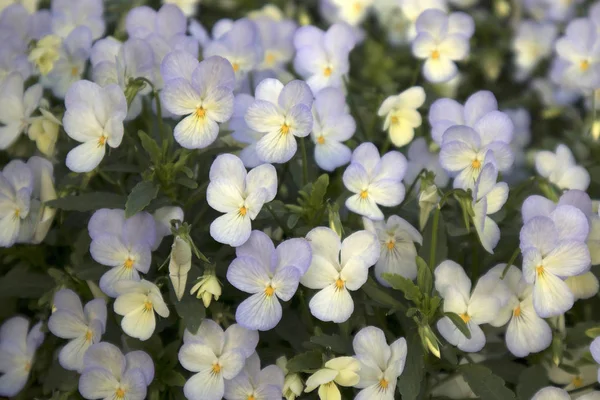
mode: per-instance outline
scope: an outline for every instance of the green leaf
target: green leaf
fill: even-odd
[[[317,369],[321,367],[323,362],[322,357],[321,351],[317,350],[312,350],[307,352],[299,354],[288,361],[287,366],[289,373],[293,373]]]
[[[461,372],[465,380],[469,385],[471,389],[479,398],[487,400],[507,400],[516,399],[515,394],[505,386],[505,382],[499,377],[493,374],[491,370],[483,366],[475,364],[467,364],[459,367],[459,372]]]
[[[40,297],[46,292],[53,288],[55,282],[46,274],[34,272],[24,266],[20,266],[10,270],[7,274],[0,278],[0,298],[13,297],[36,299]]]
[[[467,325],[459,315],[455,313],[451,312],[445,312],[444,315],[450,319],[453,323],[463,334],[467,339],[471,339],[471,333]]]
[[[327,335],[313,336],[310,338],[310,342],[321,346],[327,349],[328,348],[337,353],[345,354],[349,350],[345,339],[338,335],[334,334],[335,335]]]
[[[63,197],[46,202],[45,204],[50,207],[68,211],[77,211],[84,212],[97,210],[103,208],[114,208],[123,209],[126,202],[126,197],[114,193],[104,192],[93,192],[83,194]]]
[[[206,314],[206,310],[201,300],[190,294],[189,292],[192,286],[202,274],[201,270],[193,264],[188,274],[185,291],[181,301],[177,301],[174,288],[171,282],[169,282],[169,296],[175,307],[177,313],[183,320],[186,328],[193,334],[197,332],[200,325]]]
[[[143,210],[157,196],[159,188],[152,181],[142,181],[137,184],[129,195],[125,207],[125,217],[128,218]]]
[[[585,335],[589,337],[590,338],[594,339],[599,336],[600,336],[600,327],[596,327],[588,329],[585,331]]]
[[[424,365],[424,359],[422,347],[420,341],[419,336],[414,334],[408,336],[407,346],[408,350],[404,370],[398,381],[398,387],[403,400],[412,400],[417,399],[421,390],[421,384],[425,374]]]
[[[47,369],[46,373],[44,374],[43,385],[43,393],[48,394],[54,391],[76,391],[78,383],[78,374],[74,371],[65,370],[57,361],[53,362],[51,367]]]
[[[433,276],[430,268],[422,257],[416,256],[417,271],[418,269],[417,280],[418,286],[420,290],[423,294],[430,294],[432,290],[433,286]]]
[[[524,370],[520,375],[519,382],[516,389],[519,400],[530,400],[538,390],[549,385],[549,381],[546,369],[541,364],[537,364]]]
[[[149,155],[151,160],[154,165],[159,165],[161,161],[161,150],[159,146],[156,141],[143,131],[139,129],[138,134],[139,138],[144,149]]]
[[[418,286],[416,285],[410,280],[400,275],[396,274],[385,273],[381,275],[394,289],[402,291],[404,294],[406,299],[412,301],[419,304],[422,298],[422,294]]]
[[[168,386],[173,386],[182,387],[185,385],[186,381],[185,377],[180,373],[174,370],[168,370],[162,377],[162,381]]]
[[[442,299],[438,296],[435,296],[430,299],[430,303],[428,315],[429,318],[433,318],[441,303]]]
[[[310,204],[313,206],[318,207],[323,204],[324,198],[326,194],[329,183],[329,174],[323,174],[314,182],[310,196]]]
[[[481,364],[488,368],[496,375],[497,375],[507,382],[514,384],[517,384],[519,380],[521,375],[526,368],[526,366],[517,362],[512,361],[505,358],[499,358],[497,359],[491,359],[483,361]]]
[[[370,277],[367,282],[362,286],[362,290],[366,293],[369,298],[380,304],[388,307],[395,310],[401,310],[406,309],[404,305],[390,294],[388,293],[386,289],[379,285]]]
[[[194,189],[198,188],[198,184],[196,181],[185,176],[181,177],[178,177],[175,182],[180,185],[190,189]]]

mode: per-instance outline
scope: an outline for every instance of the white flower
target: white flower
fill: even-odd
[[[407,351],[407,346],[405,338],[399,338],[390,345],[387,344],[384,332],[380,329],[372,326],[361,329],[353,339],[353,347],[356,354],[355,358],[360,362],[360,381],[354,386],[362,389],[354,400],[394,400],[397,380],[402,373],[405,366]]]
[[[62,123],[48,110],[40,108],[41,116],[35,117],[31,119],[31,124],[28,130],[28,135],[31,140],[35,141],[38,150],[48,157],[52,157],[54,155],[55,145],[58,138],[59,130]]]
[[[391,215],[386,222],[382,221],[373,221],[363,217],[363,224],[366,230],[377,235],[380,245],[380,256],[375,266],[375,275],[380,284],[388,287],[392,286],[381,276],[385,273],[398,274],[408,279],[413,280],[417,277],[417,269],[416,260],[417,252],[415,247],[415,243],[422,244],[422,237],[418,230],[405,220],[396,215]]]
[[[259,338],[257,332],[247,330],[236,324],[231,325],[225,332],[218,324],[209,319],[204,319],[195,335],[186,330],[184,333],[183,344],[179,352],[179,361],[184,368],[195,373],[186,383],[183,390],[187,400],[219,400],[223,397],[225,389],[225,380],[230,380],[236,377],[242,370],[246,360],[255,350]]]
[[[535,393],[531,400],[572,400],[568,393],[564,390],[556,387],[549,386],[539,390],[539,391]]]
[[[165,4],[174,4],[178,6],[182,10],[185,15],[189,17],[194,15],[201,0],[163,0],[162,3]]]
[[[132,400],[141,400],[146,399],[147,388],[151,383],[154,377],[154,364],[152,358],[143,351],[131,351],[124,356],[118,348],[110,343],[103,342],[94,345],[89,348],[84,357],[84,369],[79,381],[79,391],[84,398],[91,400],[99,399]]]
[[[520,23],[512,42],[512,48],[515,54],[515,65],[517,68],[517,79],[523,80],[528,77],[542,59],[552,54],[553,47],[557,34],[557,27],[551,23],[538,22],[526,20]]]
[[[130,336],[141,340],[145,340],[149,339],[155,330],[156,322],[154,312],[166,319],[170,313],[168,308],[163,299],[159,288],[151,282],[142,279],[140,282],[132,281],[118,281],[115,285],[115,290],[119,294],[114,304],[114,311],[118,314],[123,316],[121,326],[124,332]]]
[[[24,90],[24,80],[20,73],[14,71],[5,78],[0,86],[0,101],[6,105],[0,108],[0,149],[6,149],[13,144],[26,129],[29,127],[31,114],[36,110],[42,97],[43,91],[41,84],[36,84]],[[10,107],[6,106],[10,104]]]
[[[305,391],[306,393],[310,392],[319,387],[318,393],[321,400],[341,400],[341,395],[336,384],[343,386],[350,387],[359,383],[360,377],[357,372],[360,370],[360,364],[354,357],[337,357],[326,362],[323,368],[314,373],[307,379]]]
[[[358,214],[374,220],[382,220],[384,216],[378,205],[392,207],[401,203],[405,195],[405,189],[402,182],[407,166],[406,157],[397,151],[391,151],[380,157],[378,147],[368,142],[360,145],[353,151],[351,162],[344,172],[343,177],[344,186],[354,194],[346,200],[345,204],[348,209]]]
[[[191,269],[192,259],[192,253],[190,245],[182,238],[176,235],[171,249],[169,265],[169,277],[173,286],[177,299],[180,301],[184,295],[188,274]]]
[[[590,183],[590,175],[586,169],[576,164],[576,161],[570,149],[564,144],[559,144],[555,152],[547,151],[540,151],[535,158],[535,164],[537,172],[542,176],[546,178],[552,183],[562,189],[577,189],[586,191]]]
[[[342,242],[337,234],[329,228],[317,227],[310,231],[306,237],[312,247],[312,260],[309,269],[301,279],[302,285],[312,289],[321,289],[311,299],[309,305],[312,315],[321,320],[339,323],[345,322],[351,315],[354,309],[354,304],[349,291],[356,291],[367,281],[369,268],[378,261],[379,253],[379,244],[375,235],[366,231],[358,231],[349,236]]]
[[[261,370],[258,354],[254,353],[246,360],[243,370],[234,379],[225,382],[225,389],[224,398],[227,400],[246,400],[250,399],[259,400],[263,400],[280,399],[283,392],[284,379],[284,375],[281,369],[276,365],[269,365]]]
[[[565,282],[573,294],[575,299],[586,299],[594,297],[598,293],[599,289],[599,282],[595,275],[590,271],[589,271],[582,274],[568,277]]]
[[[485,275],[492,280],[488,282],[493,290],[506,290],[506,302],[500,310],[497,318],[489,323],[494,326],[502,326],[509,322],[505,336],[507,347],[511,353],[517,357],[525,357],[531,353],[538,353],[550,346],[552,339],[552,330],[546,321],[538,316],[533,306],[533,286],[524,281],[522,271],[513,266],[507,271],[505,277],[500,279],[507,264],[499,264],[493,268]],[[498,286],[493,286],[494,280]]]
[[[350,25],[355,26],[359,25],[366,17],[372,4],[376,1],[374,0],[329,0],[330,3],[335,6],[336,20],[344,21]]]
[[[80,299],[76,293],[69,289],[62,289],[55,294],[53,302],[53,312],[48,322],[48,328],[54,335],[64,339],[70,339],[69,343],[62,348],[59,354],[59,362],[64,369],[82,372],[84,356],[90,346],[99,342],[105,331],[107,314],[106,303],[103,299],[93,299],[83,307]]]
[[[425,92],[422,87],[416,86],[408,89],[397,95],[389,96],[381,105],[378,111],[378,115],[384,118],[384,124],[383,129],[388,130],[392,143],[399,148],[411,142],[414,137],[414,129],[422,125],[422,118],[417,109],[423,105],[425,101]]]
[[[121,144],[124,132],[123,122],[127,114],[127,103],[123,92],[117,84],[109,85],[103,88],[92,82],[83,80],[72,84],[66,94],[65,101],[66,110],[63,120],[65,131],[72,139],[82,143],[69,152],[66,159],[66,166],[74,172],[90,172],[99,165],[105,154],[107,144],[114,149]]]
[[[28,379],[34,360],[35,352],[42,343],[44,339],[44,335],[41,330],[42,326],[41,321],[37,324],[28,332],[29,324],[28,320],[22,317],[14,317],[5,321],[0,328],[0,371],[3,375],[0,378],[0,396],[13,397],[22,390]]]
[[[598,366],[590,363],[582,357],[589,349],[588,345],[581,347],[573,349],[570,348],[568,354],[563,357],[560,367],[553,364],[548,368],[548,377],[553,383],[563,386],[564,390],[571,391],[596,383],[598,379]],[[578,369],[579,374],[573,374],[568,372],[561,368],[564,365]],[[578,397],[580,400],[582,397]]]
[[[264,204],[271,201],[275,198],[277,189],[277,176],[275,168],[269,164],[260,165],[247,173],[242,161],[236,156],[229,154],[224,154],[217,157],[211,166],[209,174],[210,183],[207,189],[207,202],[214,209],[225,214],[214,220],[210,227],[210,234],[216,241],[238,247],[247,241],[251,233],[251,220],[255,219]]]
[[[284,85],[276,79],[264,79],[256,88],[255,100],[248,108],[245,115],[245,120],[249,128],[264,135],[256,143],[256,153],[261,161],[273,163],[283,163],[288,161],[295,155],[297,148],[296,137],[304,137],[310,134],[313,124],[311,109],[313,101],[313,95],[308,85],[304,81],[296,80]]]
[[[284,383],[282,390],[283,396],[288,400],[294,400],[302,394],[304,389],[304,385],[301,378],[299,374],[295,373],[289,373],[287,368],[287,364],[288,360],[285,356],[280,356],[276,361],[276,365],[282,370],[285,375]]]
[[[450,260],[445,260],[435,270],[435,287],[444,300],[443,307],[443,312],[453,312],[460,316],[467,326],[471,334],[470,340],[460,331],[448,317],[444,317],[438,321],[437,327],[441,335],[451,344],[466,352],[478,352],[485,346],[486,338],[479,325],[493,321],[497,316],[502,304],[501,297],[502,293],[494,293],[490,288],[483,275],[471,293],[471,282],[460,265]]]
[[[500,240],[500,231],[496,222],[488,216],[494,214],[500,210],[507,200],[509,191],[508,185],[504,182],[496,182],[498,176],[498,172],[493,160],[491,160],[484,165],[476,181],[473,193],[473,201],[472,205],[474,214],[473,221],[478,235],[485,250],[492,254],[494,249]]]
[[[41,243],[45,238],[52,225],[57,210],[46,205],[45,202],[56,199],[57,197],[56,190],[54,184],[54,174],[53,165],[47,159],[35,156],[29,159],[27,163],[30,167],[33,173],[34,184],[33,197],[40,200],[41,204],[33,235],[30,240],[31,243],[36,244]]]
[[[166,206],[158,209],[153,213],[153,217],[155,222],[155,228],[156,238],[152,250],[156,250],[159,246],[163,238],[172,234],[171,229],[171,222],[172,220],[183,222],[184,220],[184,214],[183,210],[179,207],[175,206]]]
[[[48,34],[39,40],[29,54],[28,60],[37,67],[41,75],[46,75],[53,69],[55,61],[59,60],[62,40],[58,35]]]

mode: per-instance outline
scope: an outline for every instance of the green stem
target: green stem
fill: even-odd
[[[352,113],[359,127],[365,141],[371,141],[370,133],[367,131],[364,123],[358,112],[358,108],[351,93],[348,92],[347,98]],[[344,77],[343,80],[346,87],[349,88],[349,82],[347,77]]]
[[[514,266],[514,263],[516,259],[520,253],[520,248],[517,248],[512,255],[506,266],[503,271],[501,277],[501,279],[504,279],[508,271],[513,264]]]
[[[596,100],[595,91],[596,90],[592,91],[591,104],[592,111],[590,124],[589,128],[588,132],[591,136],[594,125],[596,118]]]
[[[429,262],[429,266],[432,270],[435,264],[438,235],[439,220],[440,218],[441,208],[442,207],[438,206],[435,211],[433,219],[432,234]]]
[[[412,77],[410,86],[408,87],[412,87],[416,85],[418,81],[420,73],[423,63],[420,61],[419,61],[415,70]]]
[[[282,229],[287,237],[293,237],[293,234],[286,225],[274,211],[271,206],[270,204],[266,204],[265,206],[267,210],[272,216],[276,222]]]
[[[308,161],[305,142],[305,138],[301,136],[300,141],[300,143],[302,160],[303,182],[303,186],[307,185],[309,181],[308,174]]]
[[[424,167],[419,173],[415,179],[411,184],[406,192],[404,200],[403,200],[399,206],[400,208],[406,203],[409,198],[410,195],[414,189],[416,185],[420,179],[423,173],[427,171]]]
[[[164,153],[166,150],[166,141],[163,122],[162,113],[162,107],[158,91],[152,82],[148,79],[144,77],[139,77],[135,80],[138,80],[147,84],[152,88],[152,92],[155,99],[156,104],[156,108],[158,123],[159,132]]]

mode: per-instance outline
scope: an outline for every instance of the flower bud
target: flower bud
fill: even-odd
[[[30,62],[36,65],[41,75],[45,76],[54,69],[54,64],[60,57],[60,49],[62,42],[60,37],[51,34],[45,36],[37,42],[35,46],[30,53],[28,58]]]
[[[430,325],[427,325],[419,327],[419,334],[425,350],[431,353],[438,358],[441,358],[441,355],[437,338],[431,329]]]
[[[192,295],[196,292],[196,296],[199,300],[201,298],[204,304],[205,308],[207,308],[210,306],[213,296],[216,302],[219,298],[222,292],[220,283],[212,270],[211,272],[206,273],[202,277],[192,288],[190,292]]]
[[[288,400],[295,400],[295,398],[301,395],[304,389],[304,385],[301,378],[299,374],[295,373],[290,373],[287,369],[287,359],[284,355],[276,360],[276,365],[286,374],[283,388],[282,392],[284,397]]]
[[[429,216],[431,212],[437,205],[440,199],[436,186],[433,184],[422,189],[419,195],[419,202],[420,212],[419,219],[420,229],[423,230],[428,220]]]
[[[169,266],[169,276],[175,291],[176,297],[180,301],[184,293],[188,274],[191,268],[192,253],[191,248],[188,242],[180,236],[176,236],[171,250]]]
[[[33,118],[27,134],[31,140],[35,141],[37,147],[40,152],[49,157],[53,156],[56,142],[57,142],[59,132],[59,128],[62,124],[50,111],[40,108],[41,116]]]

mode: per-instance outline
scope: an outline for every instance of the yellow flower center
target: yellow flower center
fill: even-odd
[[[206,110],[201,106],[197,108],[195,114],[197,118],[201,119],[205,117],[206,115]]]
[[[221,370],[221,366],[217,363],[214,363],[212,367],[212,373],[215,374],[219,374]]]
[[[124,266],[126,269],[130,269],[132,268],[134,264],[134,260],[128,257],[124,264]]]
[[[31,362],[27,362],[25,365],[24,369],[27,373],[28,372],[30,371],[32,366]]]
[[[71,74],[74,78],[75,77],[79,75],[79,68],[74,66],[74,67],[71,68]]]
[[[319,136],[317,139],[317,143],[323,145],[325,142],[325,138],[323,136]]]
[[[379,382],[379,386],[384,389],[387,389],[389,385],[389,382],[384,378],[382,378]]]
[[[361,12],[363,7],[362,6],[359,2],[355,2],[353,5],[353,9],[355,13],[359,13]]]
[[[338,278],[335,283],[337,291],[343,289],[345,284],[343,280],[340,278]]]
[[[540,276],[544,274],[544,267],[542,265],[538,265],[536,268],[536,272],[537,276]]]
[[[265,295],[269,297],[273,296],[275,289],[270,285],[266,287],[264,291]]]
[[[579,387],[583,386],[583,379],[579,376],[577,376],[572,379],[572,383],[575,388],[579,388]]]
[[[589,61],[587,60],[582,60],[579,65],[580,70],[583,72],[587,71],[589,69],[590,65]]]
[[[323,73],[325,77],[327,77],[331,76],[332,72],[332,68],[330,67],[326,67],[325,69],[324,67]]]
[[[125,396],[125,390],[121,389],[123,388],[118,388],[115,393],[115,396],[119,399],[123,399]]]
[[[460,315],[461,319],[466,323],[468,323],[469,322],[471,318],[467,313],[464,313]]]
[[[276,58],[271,52],[267,52],[265,56],[265,60],[264,61],[266,65],[271,66],[275,63],[276,59]]]
[[[242,206],[241,208],[240,206],[239,213],[241,216],[245,216],[246,215],[248,210],[247,209],[245,206]]]
[[[473,159],[471,166],[472,164],[472,168],[477,169],[481,168],[481,161],[480,161],[476,159],[474,161]]]
[[[85,335],[85,338],[87,342],[91,342],[93,337],[93,335],[92,331],[88,330]]]
[[[395,247],[395,243],[394,241],[390,239],[387,243],[386,245],[388,250],[392,251]]]
[[[288,126],[287,123],[284,123],[281,127],[280,131],[281,131],[282,134],[288,134],[290,130],[289,124]]]
[[[247,398],[247,400],[255,400],[255,399],[254,395],[249,395]]]
[[[513,316],[515,317],[519,317],[521,314],[521,309],[519,304],[516,308],[514,308],[513,312]]]
[[[144,310],[147,311],[152,311],[153,307],[152,302],[148,300],[147,299],[144,303]]]
[[[366,190],[362,190],[360,194],[361,199],[367,199],[368,195],[368,191]]]
[[[240,67],[238,63],[234,62],[232,65],[232,67],[234,71],[234,72],[238,72],[240,69]]]
[[[21,212],[20,208],[16,208],[14,212],[14,215],[15,219],[20,217]]]
[[[440,52],[437,50],[433,50],[435,51],[432,51],[431,55],[431,59],[436,60],[438,60],[440,57]]]
[[[105,145],[107,140],[107,136],[103,135],[98,139],[98,147],[104,146]]]
[[[399,118],[396,116],[392,116],[390,120],[391,124],[394,125],[398,124],[399,122]]]

